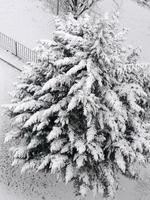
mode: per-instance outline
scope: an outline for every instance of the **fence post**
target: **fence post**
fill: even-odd
[[[15,40],[15,55],[18,56],[18,51],[17,46],[17,42]]]

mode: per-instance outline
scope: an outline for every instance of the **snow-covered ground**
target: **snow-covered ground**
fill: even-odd
[[[0,117],[0,131],[1,135],[0,140],[0,200],[69,200],[73,200],[77,199],[73,195],[72,187],[70,185],[56,184],[53,177],[49,175],[37,174],[26,174],[21,176],[19,170],[11,167],[11,159],[7,153],[8,147],[3,142],[4,133],[8,125],[6,117]],[[36,46],[36,41],[43,38],[51,38],[54,27],[54,17],[50,9],[46,8],[46,4],[39,0],[0,0],[0,31],[12,37],[31,48]],[[124,0],[121,9],[121,23],[130,29],[128,36],[128,42],[135,46],[141,46],[143,53],[143,60],[150,61],[149,51],[150,37],[150,11],[140,7],[130,0]],[[0,61],[0,105],[7,103],[10,101],[8,94],[12,87],[12,83],[16,81],[19,74],[19,72],[4,63]],[[122,179],[121,181],[123,188],[117,195],[117,200],[149,200],[150,198],[144,199],[140,198],[141,194],[138,193],[135,183],[126,179]],[[111,11],[114,5],[111,0],[106,0],[106,4],[102,6],[97,7],[97,12],[104,10],[109,7]],[[85,200],[93,200],[91,194]],[[0,113],[3,111],[0,107]],[[98,196],[96,200],[100,199]]]
[[[51,38],[54,27],[54,17],[50,9],[46,7],[46,4],[43,4],[43,1],[37,0],[0,0],[0,32],[4,33],[20,42],[25,45],[32,48],[36,46],[36,41],[43,38]]]

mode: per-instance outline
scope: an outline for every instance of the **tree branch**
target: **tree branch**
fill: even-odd
[[[150,0],[133,0],[135,1],[139,4],[145,7],[150,8]]]

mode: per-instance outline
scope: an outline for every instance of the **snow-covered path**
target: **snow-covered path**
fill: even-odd
[[[51,9],[46,8],[40,0],[0,0],[0,32],[4,33],[9,36],[12,37],[18,41],[19,41],[25,45],[32,48],[36,45],[36,41],[43,38],[50,38],[52,34],[54,25],[54,17],[51,11]]]
[[[3,103],[8,103],[10,99],[8,93],[8,91],[11,91],[12,85],[13,82],[16,81],[16,78],[19,74],[20,73],[16,70],[12,68],[6,64],[4,62],[0,61],[0,105],[5,104]],[[1,106],[0,109],[1,111]]]

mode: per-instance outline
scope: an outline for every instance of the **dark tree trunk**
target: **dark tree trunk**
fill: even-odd
[[[77,19],[78,18],[77,14],[78,6],[78,0],[74,0],[74,18]]]

